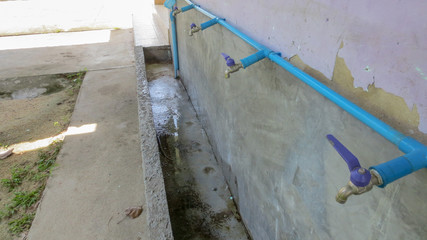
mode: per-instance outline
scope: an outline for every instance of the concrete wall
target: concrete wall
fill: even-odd
[[[427,134],[427,60],[427,41],[423,41],[427,36],[427,16],[424,12],[427,8],[427,2],[423,0],[404,1],[398,0],[387,0],[371,1],[367,0],[351,1],[317,0],[303,0],[295,1],[291,0],[247,1],[243,0],[221,1],[197,0],[197,3],[227,19],[227,21],[241,28],[252,37],[263,44],[277,51],[281,51],[288,58],[297,55],[307,64],[317,70],[328,79],[333,79],[336,72],[341,67],[338,58],[343,58],[355,81],[350,83],[351,87],[359,87],[373,95],[376,87],[401,99],[393,99],[382,101],[377,101],[376,109],[384,112],[401,124],[407,125],[403,129],[413,128]],[[396,113],[391,113],[390,108],[402,108],[400,116]],[[408,114],[412,115],[413,123],[406,123]],[[397,107],[395,101],[403,101],[404,102]]]
[[[325,135],[331,133],[344,143],[360,160],[363,166],[369,167],[402,155],[393,145],[281,68],[267,59],[231,75],[231,79],[224,79],[225,64],[220,53],[225,52],[237,59],[243,58],[256,51],[221,26],[216,25],[191,37],[187,35],[191,22],[199,23],[210,20],[193,9],[177,16],[178,46],[181,76],[196,109],[206,129],[240,211],[243,220],[254,239],[424,239],[427,233],[425,226],[427,222],[427,170],[421,170],[382,189],[376,188],[364,195],[351,197],[345,205],[336,204],[334,197],[339,188],[348,182],[349,173],[344,162],[326,140]],[[348,85],[331,82],[326,79],[321,79],[333,88],[353,97],[357,104],[363,103],[363,93],[346,92]],[[293,62],[311,74],[320,76],[319,71],[306,65],[298,58],[292,58]],[[272,14],[277,14],[286,7],[278,6],[272,9]],[[349,76],[343,66],[338,76]],[[184,1],[178,1],[180,7],[186,5]]]

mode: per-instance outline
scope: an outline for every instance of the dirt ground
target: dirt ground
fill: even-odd
[[[30,192],[39,189],[40,198],[50,170],[50,168],[40,173],[38,165],[40,159],[40,155],[43,151],[48,153],[55,150],[50,147],[44,146],[40,148],[36,146],[32,147],[30,143],[58,135],[66,129],[69,123],[77,97],[80,84],[69,77],[68,83],[59,88],[54,91],[49,91],[44,95],[30,99],[16,99],[0,100],[0,147],[15,148],[14,153],[6,159],[0,160],[0,179],[2,180],[0,188],[0,213],[10,206],[12,199],[16,196],[15,192]],[[37,202],[25,208],[21,208],[10,217],[0,217],[0,239],[4,240],[15,239],[21,239],[24,234],[12,234],[10,231],[10,222],[26,214],[30,215],[36,212]],[[12,173],[13,169],[25,169],[26,173],[22,177],[22,183],[11,190],[5,185],[3,179],[12,179]],[[62,82],[71,75],[54,75],[58,78],[62,78]],[[21,146],[26,142],[25,147]]]

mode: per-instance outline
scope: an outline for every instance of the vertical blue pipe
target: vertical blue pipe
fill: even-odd
[[[178,51],[177,47],[178,47],[177,43],[176,28],[176,20],[174,15],[173,17],[173,11],[172,9],[170,13],[171,25],[172,44],[173,59],[174,69],[174,77],[177,78],[178,76],[179,64],[178,55]]]

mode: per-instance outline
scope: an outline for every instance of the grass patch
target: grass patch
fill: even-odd
[[[35,182],[43,181],[44,180],[48,178],[49,177],[49,173],[45,172],[34,172],[31,174],[32,176],[30,179]]]
[[[62,143],[58,142],[39,151],[31,151],[20,154],[15,154],[9,158],[0,161],[0,239],[14,239],[22,233],[23,237],[30,227],[45,187],[48,178],[56,165],[56,158],[60,151]],[[87,70],[66,74],[55,74],[50,78],[58,80],[46,87],[48,91],[56,94],[47,95],[35,101],[34,108],[28,108],[20,101],[5,101],[5,105],[16,110],[10,113],[0,125],[0,129],[5,134],[0,134],[0,151],[6,150],[9,144],[27,141],[34,139],[41,139],[47,136],[54,136],[66,129],[69,124],[80,88]],[[8,92],[0,90],[0,97],[9,99]],[[25,131],[34,128],[38,131]]]
[[[11,171],[12,177],[10,178],[1,180],[2,185],[8,188],[9,192],[20,188],[22,189],[21,185],[29,181],[36,183],[36,190],[24,191],[23,190],[14,192],[14,196],[0,211],[0,220],[6,220],[11,234],[17,235],[24,231],[28,230],[30,227],[35,215],[33,207],[40,199],[45,188],[46,182],[51,170],[55,165],[56,159],[62,146],[62,141],[53,142],[46,150],[41,150],[38,155],[39,159],[33,167],[21,168],[14,167]]]
[[[64,74],[63,76],[69,80],[73,83],[73,86],[77,86],[76,85],[80,86],[87,71],[86,67],[85,69],[80,71],[76,73],[72,73]]]
[[[38,170],[40,172],[45,172],[46,170],[50,170],[50,169],[54,164],[61,148],[62,146],[62,141],[58,141],[53,143],[52,143],[47,151],[40,151],[39,153]]]
[[[35,216],[35,213],[27,213],[29,214],[25,214],[19,218],[16,219],[8,223],[9,227],[9,231],[13,234],[17,235],[24,231],[29,230],[30,227]]]
[[[67,92],[70,96],[71,96],[77,93],[79,90],[85,76],[87,71],[86,67],[85,69],[80,71],[76,73],[73,73],[63,74],[63,78],[64,77],[70,81],[71,81],[72,85],[72,88],[68,89]]]
[[[44,186],[42,186],[37,189],[33,191],[27,192],[14,192],[15,196],[12,200],[12,207],[16,209],[17,208],[22,208],[26,210],[27,209],[34,204],[40,199],[41,194],[42,190],[43,192]]]
[[[13,191],[17,186],[21,185],[23,180],[27,175],[29,171],[29,168],[16,168],[16,167],[12,169],[11,174],[11,178],[3,179],[1,179],[1,184],[8,189],[9,192]]]
[[[10,204],[7,204],[4,209],[0,212],[0,218],[2,219],[6,218],[10,218],[21,210],[26,210],[30,207],[36,203],[37,203],[40,198],[41,194],[44,189],[44,184],[37,189],[33,191],[25,192],[15,192],[14,195],[15,195]]]

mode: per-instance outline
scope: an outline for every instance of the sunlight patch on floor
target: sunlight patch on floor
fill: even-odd
[[[56,141],[62,141],[67,136],[77,135],[84,134],[92,133],[96,131],[97,124],[95,123],[93,124],[88,124],[77,127],[73,127],[73,126],[70,127],[65,131],[55,136],[30,142],[25,142],[14,144],[8,147],[9,149],[14,148],[13,153],[18,154],[39,149],[44,148],[48,146]]]

